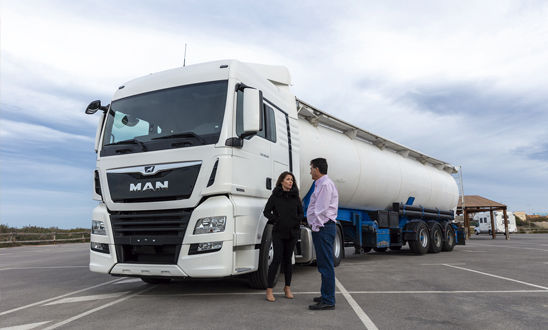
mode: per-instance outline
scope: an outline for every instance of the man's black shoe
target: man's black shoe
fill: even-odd
[[[314,297],[313,300],[315,302],[320,302],[322,297],[320,296],[318,297]]]
[[[329,305],[323,302],[319,302],[318,304],[309,305],[309,309],[312,310],[333,310],[335,309],[335,305]]]

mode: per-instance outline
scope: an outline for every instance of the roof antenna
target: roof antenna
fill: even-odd
[[[187,45],[185,42],[184,60],[183,64],[183,68],[184,67],[186,63],[186,53]]]

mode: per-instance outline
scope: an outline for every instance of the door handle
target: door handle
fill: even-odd
[[[272,178],[267,177],[266,180],[266,189],[271,190],[272,188]]]

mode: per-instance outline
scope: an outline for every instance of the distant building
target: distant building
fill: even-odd
[[[522,211],[515,211],[514,214],[515,216],[520,218],[523,221],[527,220],[526,219],[526,212]]]

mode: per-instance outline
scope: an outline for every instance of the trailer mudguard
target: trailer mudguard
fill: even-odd
[[[424,223],[424,221],[418,220],[413,220],[406,224],[404,231],[403,237],[405,241],[414,241],[418,239],[417,226],[418,228],[419,224]]]

